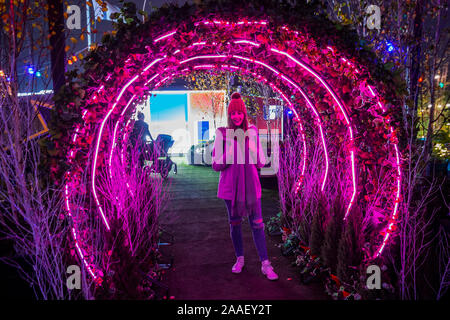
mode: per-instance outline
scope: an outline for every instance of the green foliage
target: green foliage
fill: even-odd
[[[270,218],[268,222],[266,222],[265,227],[266,225],[266,229],[269,235],[276,236],[274,235],[279,235],[282,233],[281,228],[281,224],[282,212],[280,211],[277,215]]]

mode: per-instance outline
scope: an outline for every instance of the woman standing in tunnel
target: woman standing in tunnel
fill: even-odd
[[[230,227],[230,233],[237,260],[232,269],[232,273],[240,273],[244,265],[244,255],[241,224],[243,216],[247,216],[252,232],[254,241],[261,263],[261,272],[270,280],[278,279],[268,258],[261,205],[261,187],[257,170],[265,165],[265,161],[256,127],[248,123],[246,107],[239,93],[235,92],[231,97],[227,112],[228,118],[227,128],[223,127],[217,129],[213,152],[212,168],[216,171],[221,171],[218,186],[218,198],[224,199],[227,208]]]

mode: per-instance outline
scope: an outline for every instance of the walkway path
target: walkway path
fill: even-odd
[[[277,245],[281,241],[281,237],[271,237],[266,234],[268,253],[274,269],[279,274],[279,280],[271,282],[261,274],[259,260],[248,221],[243,224],[243,235],[246,264],[241,274],[231,274],[231,267],[235,261],[234,251],[230,237],[225,204],[223,200],[216,197],[219,173],[208,167],[186,165],[181,158],[174,158],[178,164],[178,175],[170,174],[169,203],[159,219],[164,230],[173,234],[175,239],[174,245],[161,247],[162,252],[174,255],[174,266],[165,272],[162,279],[170,288],[169,294],[179,300],[290,300],[329,299],[321,284],[303,285],[299,283],[298,269],[290,265],[294,258],[282,256]],[[263,189],[262,204],[264,222],[279,211],[277,190]]]

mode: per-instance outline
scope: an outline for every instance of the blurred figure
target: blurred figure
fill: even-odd
[[[133,131],[130,138],[132,139],[132,141],[138,142],[141,144],[145,144],[146,142],[153,141],[153,139],[149,130],[149,125],[144,121],[145,117],[143,113],[142,112],[138,112],[137,118],[138,118],[134,125]]]
[[[130,140],[134,148],[136,146],[139,153],[139,161],[142,167],[144,162],[144,152],[147,147],[147,142],[154,141],[149,130],[149,125],[144,121],[145,117],[142,112],[138,112],[137,116],[138,120],[134,124],[133,130],[130,136]],[[147,150],[151,154],[153,150]]]

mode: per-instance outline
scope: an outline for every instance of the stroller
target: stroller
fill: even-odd
[[[165,180],[174,165],[174,173],[177,174],[177,165],[173,162],[168,154],[169,149],[173,146],[174,142],[172,136],[165,134],[159,134],[156,139],[150,142],[146,143],[143,150],[144,164],[144,168],[148,169],[152,172],[160,173],[161,177]],[[152,161],[151,165],[145,164]]]

